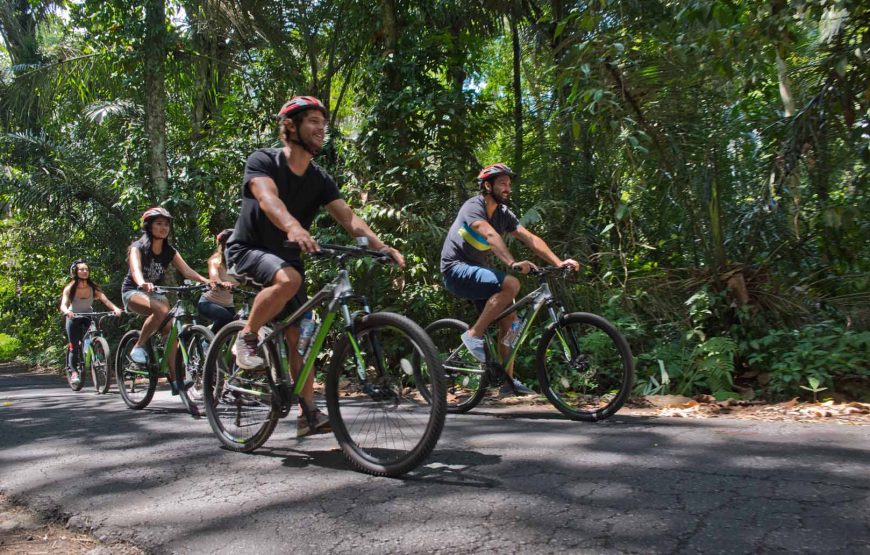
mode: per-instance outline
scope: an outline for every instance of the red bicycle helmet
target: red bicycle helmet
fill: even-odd
[[[286,103],[282,107],[278,114],[278,118],[291,118],[295,115],[301,112],[312,109],[318,109],[326,118],[327,114],[327,110],[320,100],[312,96],[297,96],[292,98]]]
[[[477,178],[479,184],[487,180],[493,179],[500,175],[507,175],[512,178],[516,177],[516,174],[506,165],[502,163],[497,163],[485,167],[480,172]]]
[[[164,207],[157,206],[148,209],[141,215],[140,222],[143,226],[151,220],[157,217],[164,217],[172,221],[173,217]]]

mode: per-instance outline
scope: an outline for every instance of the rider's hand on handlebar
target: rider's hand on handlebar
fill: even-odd
[[[317,252],[320,250],[318,244],[302,226],[297,224],[292,227],[287,233],[287,237],[290,242],[296,243],[302,252],[309,253]]]
[[[139,289],[147,293],[152,293],[154,292],[156,288],[154,284],[150,282],[142,282],[144,283],[140,284]]]
[[[392,247],[386,245],[380,249],[379,248],[379,252],[389,255],[396,263],[400,268],[405,268],[405,260],[401,253],[396,249]]]
[[[538,268],[535,264],[530,261],[526,260],[517,261],[512,264],[511,267],[512,270],[516,270],[525,275],[534,270],[537,270]]]
[[[120,317],[123,313],[123,311],[121,308],[117,307],[115,307],[112,312],[116,317]]]
[[[71,319],[75,318],[76,314],[72,311],[68,311],[64,313],[65,318],[70,319]]]
[[[579,271],[580,265],[576,260],[568,258],[562,261],[558,266],[565,268],[569,268],[573,271]]]

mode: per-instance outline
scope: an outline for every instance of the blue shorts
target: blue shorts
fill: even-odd
[[[473,301],[478,311],[482,311],[488,299],[502,290],[502,284],[507,274],[495,269],[458,263],[452,266],[443,273],[445,287],[450,292],[458,297]]]

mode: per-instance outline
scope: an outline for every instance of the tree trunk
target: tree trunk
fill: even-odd
[[[166,45],[167,40],[165,6],[163,0],[148,0],[146,4],[146,33],[144,45],[145,59],[145,133],[148,145],[149,180],[154,197],[159,203],[165,200],[168,189],[168,169],[165,139],[166,135],[165,122],[166,101],[165,82],[165,62],[167,50]]]
[[[518,3],[516,0],[513,4],[513,9],[510,18],[510,27],[512,40],[513,54],[513,85],[514,107],[514,158],[513,163],[515,171],[521,174],[523,167],[523,120],[521,74],[521,48],[519,39],[518,22],[520,16]]]
[[[24,72],[29,71],[31,65],[41,64],[44,60],[39,51],[39,46],[37,34],[37,18],[33,8],[28,0],[7,0],[0,3],[0,29],[12,66],[25,66]],[[18,118],[12,116],[11,121],[17,120],[18,127],[25,130],[35,130],[39,129],[40,100],[38,95],[28,95],[24,93],[27,98],[19,98]],[[20,73],[13,69],[13,74]]]

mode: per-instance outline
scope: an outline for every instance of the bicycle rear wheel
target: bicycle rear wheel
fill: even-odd
[[[112,371],[112,365],[110,356],[109,345],[104,337],[94,337],[91,345],[92,355],[89,363],[93,386],[97,394],[105,394],[109,390],[110,378]]]
[[[233,350],[238,332],[244,327],[245,321],[236,321],[226,325],[212,341],[206,357],[203,378],[203,397],[205,410],[212,430],[224,447],[237,452],[251,452],[264,444],[271,435],[279,419],[279,411],[277,399],[273,402],[272,383],[270,373],[274,364],[281,364],[272,344],[266,344],[265,355],[268,368],[254,371],[240,369],[236,364]]]
[[[133,330],[126,333],[120,340],[116,355],[115,364],[116,382],[122,398],[129,408],[136,410],[145,408],[150,402],[153,397],[157,384],[157,375],[150,369],[153,362],[153,354],[150,344],[145,345],[149,363],[144,367],[130,360],[130,354],[140,334],[139,330]]]
[[[390,313],[376,313],[362,317],[355,326],[354,344],[346,333],[335,344],[327,379],[326,394],[330,420],[334,433],[346,456],[356,468],[375,475],[397,476],[416,468],[432,451],[442,432],[446,411],[445,385],[442,367],[431,340],[423,329],[406,317]]]
[[[176,372],[183,371],[185,379],[194,382],[188,390],[178,392],[185,398],[181,399],[194,417],[199,417],[204,409],[203,400],[203,376],[206,358],[209,347],[214,338],[214,334],[206,327],[199,325],[191,325],[184,328],[179,339],[179,344],[184,346],[187,356],[187,363],[184,362],[184,357],[180,348],[176,352]]]
[[[595,421],[607,418],[619,410],[630,395],[634,377],[633,359],[629,345],[617,328],[600,316],[588,313],[572,313],[563,316],[557,324],[550,325],[544,333],[538,348],[536,364],[539,381],[544,393],[554,406],[571,419],[583,421]]]
[[[459,320],[446,318],[431,323],[425,330],[432,340],[444,369],[446,388],[447,411],[454,413],[464,413],[475,407],[485,395],[489,381],[483,365],[472,355],[464,345],[460,337],[469,327],[466,323]]]

